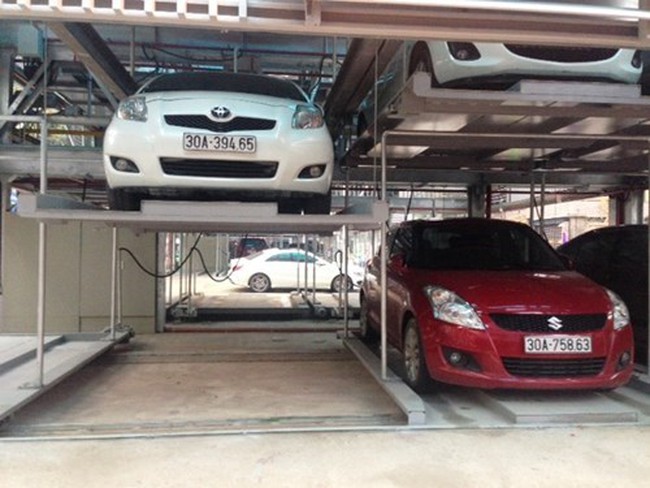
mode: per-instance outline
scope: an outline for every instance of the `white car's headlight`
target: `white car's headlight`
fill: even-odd
[[[117,117],[124,120],[139,121],[147,121],[147,105],[144,97],[136,96],[137,97],[132,97],[125,100],[120,103],[117,110]]]
[[[294,113],[292,121],[292,127],[299,129],[308,129],[319,128],[324,125],[324,118],[319,108],[314,106],[306,105],[298,105]]]
[[[485,326],[471,305],[453,292],[444,288],[436,286],[429,286],[423,289],[431,304],[433,310],[433,314],[436,319],[446,322],[473,329],[484,330]]]
[[[627,307],[621,298],[615,293],[608,289],[605,289],[610,299],[612,306],[612,310],[608,317],[613,319],[614,327],[615,331],[621,329],[629,325],[630,321],[630,317],[629,312]]]

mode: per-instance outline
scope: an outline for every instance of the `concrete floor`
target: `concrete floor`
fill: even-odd
[[[393,486],[496,487],[645,486],[650,473],[650,428],[646,422],[536,424],[514,422],[502,413],[472,403],[484,393],[450,389],[428,399],[432,417],[439,420],[434,428],[418,429],[406,427],[403,414],[333,333],[234,333],[138,335],[129,344],[121,345],[71,377],[13,416],[0,430],[0,487],[62,486],[211,486],[328,487]],[[635,397],[638,419],[650,413],[646,396]]]

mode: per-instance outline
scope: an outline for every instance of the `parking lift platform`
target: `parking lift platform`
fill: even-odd
[[[11,334],[0,336],[0,423],[24,405],[34,400],[64,379],[110,349],[116,344],[130,340],[131,330],[116,331],[114,335],[109,331],[98,333],[81,333],[44,336],[43,381],[39,386],[40,367],[37,354],[38,340],[35,335]]]
[[[635,375],[629,384],[609,392],[593,391],[537,391],[515,390],[485,390],[437,384],[428,392],[417,395],[401,379],[401,360],[395,349],[388,352],[389,368],[386,379],[382,379],[380,363],[377,350],[364,344],[354,336],[344,339],[344,344],[360,361],[406,416],[408,426],[414,428],[475,428],[592,425],[627,424],[634,425],[650,425],[650,397],[644,387],[645,383],[640,381],[641,374]]]

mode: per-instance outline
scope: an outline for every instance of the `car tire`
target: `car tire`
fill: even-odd
[[[278,201],[278,214],[300,214],[302,210],[302,203],[300,199],[294,198],[286,198]]]
[[[418,325],[415,318],[410,318],[407,323],[404,334],[403,349],[403,362],[405,381],[415,391],[421,393],[428,391],[432,385],[432,381],[428,373],[425,356]]]
[[[305,199],[302,206],[305,214],[317,214],[328,215],[331,210],[331,203],[332,199],[331,192],[331,191],[324,195],[320,195]]]
[[[262,273],[255,273],[249,280],[249,288],[253,291],[257,293],[261,293],[269,291],[271,288],[271,283],[270,278],[266,275]]]
[[[141,208],[141,204],[142,196],[137,193],[128,191],[122,188],[114,189],[108,188],[107,193],[108,205],[110,210],[135,211],[139,211]]]
[[[347,291],[351,291],[353,288],[353,283],[351,279],[343,275],[339,275],[334,277],[331,283],[330,287],[331,291],[335,292],[339,292],[342,288],[342,283],[344,279],[346,283]]]
[[[408,72],[410,77],[417,72],[424,72],[431,75],[431,87],[440,86],[435,76],[430,52],[426,43],[422,42],[418,42],[414,46],[411,53]]]
[[[376,344],[379,338],[377,333],[371,326],[369,322],[367,300],[363,297],[361,297],[360,304],[359,327],[359,337],[361,341],[369,345]]]

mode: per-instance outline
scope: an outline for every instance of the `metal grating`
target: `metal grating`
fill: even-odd
[[[536,377],[540,378],[553,377],[597,376],[602,370],[605,363],[605,358],[565,359],[534,359],[512,358],[502,358],[504,366],[510,375],[522,377]]]
[[[217,122],[203,115],[165,115],[165,121],[168,125],[182,127],[207,130],[218,133],[224,133],[236,131],[265,131],[274,129],[276,125],[276,120],[258,118],[244,117],[236,117],[229,121],[225,122]]]
[[[269,179],[274,177],[277,170],[278,162],[272,161],[240,161],[205,159],[160,158],[161,167],[164,173],[169,175],[214,178],[262,178]]]
[[[531,59],[570,63],[578,63],[602,61],[612,58],[618,51],[617,49],[607,48],[575,47],[541,46],[514,44],[506,44],[505,47],[514,54]]]
[[[554,334],[561,333],[576,333],[602,330],[605,326],[607,318],[605,314],[573,315],[538,315],[516,314],[491,314],[490,317],[499,328],[510,331]],[[559,330],[549,327],[549,322],[552,318],[559,319],[562,326]]]

